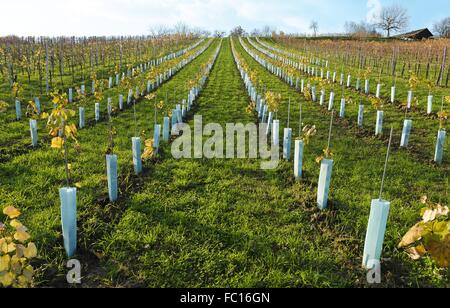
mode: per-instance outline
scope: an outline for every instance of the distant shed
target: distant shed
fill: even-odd
[[[423,28],[425,29],[422,29],[414,31],[396,36],[396,38],[399,38],[409,40],[419,40],[428,39],[434,36],[428,28]]]

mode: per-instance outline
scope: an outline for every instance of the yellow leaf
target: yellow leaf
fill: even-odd
[[[145,145],[146,147],[150,147],[153,148],[153,143],[154,143],[153,139],[147,139],[149,140],[145,140]]]
[[[22,273],[27,279],[27,280],[31,282],[34,272],[33,266],[29,265],[27,266],[23,269],[23,273]]]
[[[12,226],[14,228],[18,228],[23,226],[21,222],[16,219],[14,219],[10,222],[10,226]]]
[[[425,247],[422,245],[418,245],[420,246],[410,248],[406,250],[406,251],[411,259],[416,261],[420,259],[426,252]]]
[[[72,123],[70,126],[71,126],[72,133],[73,131],[75,135],[77,133],[77,129],[76,125]]]
[[[4,101],[0,101],[0,112],[2,112],[6,111],[9,105],[5,102]]]
[[[65,132],[66,136],[73,137],[75,137],[77,133],[77,129],[75,125],[73,124],[69,125],[66,125],[65,128]]]
[[[35,244],[33,243],[29,243],[27,248],[24,249],[23,253],[25,258],[30,259],[35,258],[37,255],[37,248]]]
[[[10,256],[6,254],[7,255],[0,256],[0,272],[3,272],[9,270],[9,269],[11,258]]]
[[[63,147],[64,143],[64,142],[63,138],[59,137],[54,137],[52,140],[51,144],[51,148],[61,149]]]
[[[17,244],[16,247],[16,255],[20,258],[24,257],[24,250],[27,248],[21,244]]]
[[[53,128],[52,128],[49,133],[49,134],[51,137],[55,137],[58,135],[59,129]]]
[[[148,147],[146,148],[145,148],[144,152],[141,157],[144,161],[147,160],[153,156],[154,151],[152,147]]]
[[[22,270],[21,258],[17,257],[19,256],[14,255],[11,259],[10,266],[11,264],[11,271],[17,274],[20,274]]]
[[[327,148],[323,150],[325,157],[326,158],[332,158],[334,155],[329,148]]]
[[[9,206],[3,209],[3,214],[7,215],[10,219],[13,219],[19,217],[21,214],[21,212],[16,208],[12,206]]]
[[[439,266],[443,268],[447,268],[450,267],[450,234],[449,234],[441,241],[437,240],[434,238],[430,240],[426,244],[426,248],[429,252],[432,258],[438,265]]]
[[[4,286],[4,287],[8,287],[11,286],[15,278],[15,277],[14,273],[10,272],[5,272],[7,273],[0,274],[0,284]]]
[[[417,252],[418,253],[422,256],[427,253],[427,252],[424,246],[422,245],[420,245],[416,247],[415,248]]]
[[[22,227],[17,229],[15,235],[14,233],[14,238],[18,241],[22,242],[23,243],[30,239],[30,235],[26,232],[25,228]]]
[[[76,182],[78,183],[75,183],[75,187],[81,189],[82,188],[82,184],[80,182]]]
[[[65,128],[65,135],[67,136],[71,136],[71,127],[68,125],[66,125]]]
[[[10,253],[15,251],[16,249],[16,244],[14,243],[10,243],[8,244],[7,245],[5,254],[6,253]]]
[[[23,275],[21,275],[17,277],[17,281],[19,289],[20,288],[27,288],[29,285],[31,281],[29,281],[27,277]]]
[[[322,156],[320,156],[316,158],[316,163],[318,164],[322,163],[320,162],[325,158]]]

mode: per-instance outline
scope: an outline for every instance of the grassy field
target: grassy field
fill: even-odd
[[[24,218],[40,246],[40,256],[42,261],[41,276],[43,285],[58,283],[58,279],[65,281],[64,268],[65,253],[63,248],[60,224],[58,189],[64,182],[64,172],[63,157],[56,151],[47,146],[15,157],[1,164],[0,169],[1,179],[0,194],[3,204],[15,204],[25,211]],[[108,124],[106,121],[79,131],[82,155],[77,154],[72,150],[69,157],[72,167],[72,182],[80,182],[82,187],[78,195],[79,253],[82,259],[95,255],[91,247],[102,232],[108,232],[113,225],[113,219],[126,205],[109,204],[107,197],[105,158],[104,154],[108,144]],[[122,196],[132,193],[142,180],[133,176],[131,141],[135,130],[133,108],[128,108],[113,118],[113,124],[118,133],[115,139],[115,152],[119,157],[120,190]],[[214,52],[211,45],[207,51],[189,64],[169,81],[157,90],[158,99],[164,99],[167,91],[173,93],[174,87],[182,88],[189,79],[200,70],[200,66]],[[153,102],[143,101],[136,104],[138,133],[147,138],[153,135]],[[158,121],[161,122],[162,117],[160,113]]]
[[[295,182],[292,162],[282,161],[276,170],[260,170],[260,159],[173,159],[168,144],[164,144],[160,155],[144,165],[144,174],[135,177],[132,167],[131,139],[134,135],[133,112],[130,107],[112,120],[117,131],[115,153],[119,156],[120,198],[114,205],[108,201],[104,152],[107,146],[107,122],[102,122],[80,131],[81,155],[70,154],[73,178],[82,185],[78,195],[78,249],[76,257],[83,264],[83,286],[118,287],[367,287],[366,274],[361,268],[364,241],[371,200],[377,197],[386,153],[387,137],[373,137],[374,113],[367,113],[365,130],[355,126],[357,106],[348,106],[347,119],[335,119],[332,141],[335,162],[328,210],[318,211],[316,204],[317,183],[320,166],[314,161],[326,146],[330,115],[326,108],[305,100],[304,96],[267,71],[242,48],[238,39],[233,38],[235,49],[268,89],[282,93],[283,101],[279,114],[281,129],[287,125],[288,98],[291,98],[291,125],[297,138],[299,123],[299,103],[303,105],[303,123],[317,125],[318,134],[306,148],[304,162],[304,180]],[[382,263],[383,287],[446,287],[450,278],[448,270],[441,270],[428,258],[413,263],[403,251],[396,248],[402,236],[419,218],[421,196],[426,195],[433,201],[449,204],[448,186],[449,166],[448,154],[440,167],[431,162],[437,130],[437,122],[414,112],[414,132],[410,149],[398,149],[402,114],[395,106],[386,106],[389,115],[385,123],[385,131],[394,124],[394,146],[389,166],[384,196],[391,205]],[[40,250],[36,286],[66,286],[66,258],[62,244],[58,188],[64,184],[63,158],[55,150],[42,146],[38,150],[15,154],[0,164],[0,204],[13,204],[24,211],[24,220]],[[203,91],[189,114],[188,124],[193,124],[193,114],[203,116],[203,123],[257,123],[257,115],[245,113],[250,100],[235,64],[231,50],[231,39],[223,39],[220,53]],[[213,55],[220,42],[217,38],[206,51],[156,91],[159,100],[183,87]],[[138,131],[148,137],[153,135],[153,103],[142,101],[136,105]],[[177,91],[173,105],[186,97],[188,93]],[[162,115],[158,113],[158,123],[162,122]]]

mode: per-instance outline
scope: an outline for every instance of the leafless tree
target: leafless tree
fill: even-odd
[[[409,18],[407,10],[403,7],[396,5],[388,7],[383,7],[381,11],[379,16],[376,16],[376,27],[387,32],[387,37],[391,37],[390,36],[392,32],[398,32],[408,27],[409,23]]]
[[[207,37],[205,38],[210,37],[213,35],[211,31],[207,30],[202,30],[201,35],[203,37]]]
[[[240,26],[238,26],[234,28],[230,33],[231,36],[245,36],[246,34],[245,30]]]
[[[191,32],[191,30],[187,24],[181,21],[180,21],[175,24],[174,29],[175,33],[180,35],[181,36],[188,37]]]
[[[351,36],[360,37],[364,37],[379,36],[379,35],[376,30],[375,26],[372,25],[364,21],[362,21],[358,23],[352,21],[350,22],[346,22],[345,24],[346,34]]]
[[[439,36],[447,38],[450,38],[450,17],[448,17],[444,19],[435,23],[433,27],[434,32],[438,34]]]
[[[254,37],[258,37],[262,36],[261,33],[261,31],[255,28],[251,33],[251,36]]]
[[[197,38],[200,37],[209,36],[210,34],[210,33],[203,29],[199,27],[193,27],[195,28],[191,28],[188,32],[189,34],[187,35],[193,37]]]
[[[214,32],[214,37],[219,38],[225,37],[226,33],[224,31],[216,30]]]
[[[149,29],[151,37],[155,38],[159,38],[170,35],[171,31],[167,26],[163,25],[157,25],[153,27],[152,27]]]
[[[269,25],[265,25],[261,32],[261,34],[266,37],[267,37],[271,36],[273,31],[274,31]]]
[[[310,29],[313,31],[314,35],[314,37],[316,37],[318,32],[319,26],[317,21],[312,21],[310,25]]]

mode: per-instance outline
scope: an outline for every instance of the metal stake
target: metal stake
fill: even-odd
[[[384,169],[383,174],[380,191],[379,200],[382,201],[382,197],[384,186],[387,169],[388,162],[390,153],[391,146],[393,134],[393,127],[391,127],[391,129],[389,141],[386,157]]]

